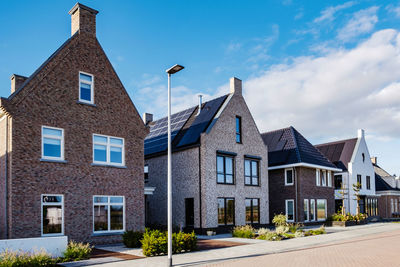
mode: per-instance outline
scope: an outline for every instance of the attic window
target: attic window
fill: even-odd
[[[366,154],[362,153],[362,159],[364,163],[365,161],[365,155]]]
[[[85,103],[89,104],[93,104],[94,102],[94,96],[93,98],[94,92],[94,76],[91,74],[86,73],[82,72],[79,72],[79,101]]]

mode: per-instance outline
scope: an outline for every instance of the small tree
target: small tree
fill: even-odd
[[[360,196],[360,192],[359,194],[361,187],[361,185],[358,181],[355,185],[354,183],[353,186],[354,193],[356,197],[355,199],[357,200],[357,204],[356,215],[359,215],[360,213],[360,207],[359,203],[361,199]]]
[[[346,191],[346,189],[344,184],[342,181],[341,186],[341,187],[339,191],[337,192],[340,194],[340,198],[342,201],[341,214],[344,216],[346,214],[345,209],[345,204],[346,194],[347,196]]]

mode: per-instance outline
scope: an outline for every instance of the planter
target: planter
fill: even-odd
[[[331,224],[333,226],[345,227],[357,225],[357,221],[332,221]]]
[[[357,224],[359,225],[363,225],[368,223],[367,220],[360,220],[362,221],[358,221]]]

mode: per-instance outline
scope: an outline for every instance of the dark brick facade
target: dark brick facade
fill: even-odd
[[[378,199],[378,215],[383,218],[390,218],[399,217],[400,215],[400,196],[398,195],[381,195]],[[397,202],[397,210],[396,212],[396,207],[395,202]],[[393,200],[393,211],[392,208],[392,198]]]
[[[335,204],[333,183],[331,187],[325,186],[316,186],[316,169],[301,167],[295,167],[294,170],[295,176],[294,185],[285,186],[285,178],[284,169],[270,170],[269,173],[269,189],[270,211],[270,215],[271,221],[275,214],[285,214],[285,199],[293,199],[295,208],[295,222],[304,222],[303,213],[304,215],[304,199],[315,199],[315,203],[319,199],[326,199],[327,203],[327,216],[328,216],[334,213]],[[296,186],[297,188],[297,195],[296,192]]]
[[[93,195],[111,195],[125,196],[125,230],[144,230],[144,182],[143,177],[144,155],[143,146],[144,138],[148,131],[145,127],[136,109],[95,36],[94,32],[78,31],[55,55],[30,78],[23,88],[10,98],[2,100],[3,111],[7,111],[7,120],[10,131],[9,139],[7,176],[1,171],[1,181],[8,181],[7,210],[1,209],[0,220],[7,213],[8,230],[4,231],[4,223],[1,222],[0,234],[4,237],[12,238],[37,237],[41,236],[41,194],[64,194],[64,232],[70,239],[98,243],[110,242],[120,240],[120,235],[110,236],[93,236]],[[92,133],[125,138],[125,168],[97,166],[92,166],[93,158]],[[41,160],[41,125],[63,128],[65,139],[65,163],[46,162]],[[94,75],[94,105],[79,104],[79,70]],[[4,166],[4,124],[0,124],[1,152],[0,167]],[[85,23],[95,23],[95,14],[83,9],[78,10],[85,15]],[[0,184],[0,197],[4,196],[3,191],[4,186]],[[96,29],[92,26],[86,29]]]

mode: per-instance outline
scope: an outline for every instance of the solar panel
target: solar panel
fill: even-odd
[[[145,139],[145,143],[144,146],[146,155],[155,153],[160,152],[167,149],[168,138],[167,134],[168,126],[168,118],[166,117],[156,121],[155,120],[154,124],[150,128],[150,132]],[[171,140],[173,140],[195,109],[195,107],[193,107],[171,115]]]

